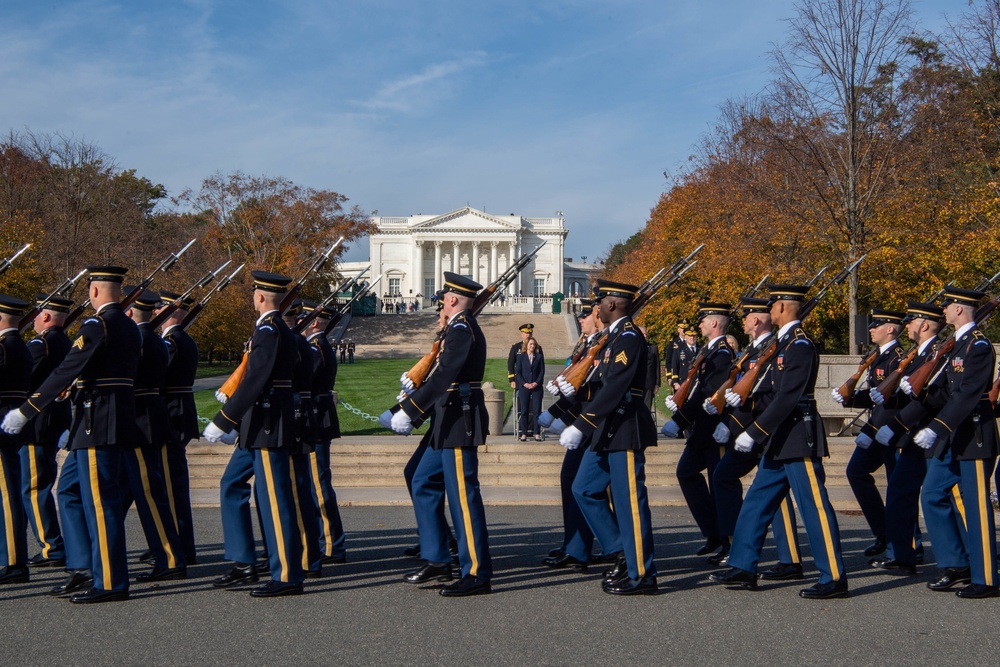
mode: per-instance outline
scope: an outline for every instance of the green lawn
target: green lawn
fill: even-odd
[[[230,374],[236,367],[235,365],[217,363],[210,365],[203,363],[199,363],[196,373],[196,378],[199,378]]]
[[[340,404],[338,410],[342,433],[346,435],[358,435],[390,433],[372,420],[359,415],[348,409],[347,405],[374,418],[394,405],[400,388],[399,379],[402,373],[410,369],[417,359],[359,359],[353,364],[339,365],[336,387]],[[506,359],[487,360],[484,381],[493,382],[496,387],[505,391],[505,410],[509,410],[512,403],[512,391],[506,380]],[[214,397],[214,390],[195,392],[195,398],[200,417],[211,419],[220,407]],[[414,432],[419,434],[426,431],[426,424]]]

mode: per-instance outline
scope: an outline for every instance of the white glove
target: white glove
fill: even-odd
[[[892,428],[887,425],[885,425],[878,430],[875,438],[877,442],[883,445],[890,445],[891,441],[895,434]]]
[[[410,417],[402,410],[398,410],[392,417],[390,423],[390,427],[395,432],[404,435],[409,435],[413,429]]]
[[[206,427],[203,433],[203,438],[211,442],[223,442],[227,434],[216,425],[214,423],[210,422]],[[232,444],[235,438],[234,439],[226,444]]]
[[[560,444],[569,450],[577,449],[583,440],[583,434],[579,429],[574,426],[569,426],[561,433],[560,440]]]
[[[397,395],[396,397],[397,403],[401,403],[403,401],[407,398],[407,394],[405,390],[401,389],[401,390]],[[388,426],[385,427],[388,428]]]
[[[391,429],[392,427],[391,423],[393,415],[391,410],[385,410],[378,418],[378,424],[387,429]]]
[[[555,419],[548,428],[550,432],[558,435],[562,433],[568,426],[560,419]]]
[[[937,434],[932,430],[928,428],[922,428],[913,438],[913,442],[920,447],[924,449],[928,449],[932,448],[937,438]]]
[[[908,380],[908,376],[903,378],[902,378],[899,384],[900,389],[907,395],[912,396],[913,394],[913,390]]]
[[[661,429],[661,433],[668,438],[678,438],[680,434],[680,426],[676,422],[671,419],[666,422]]]
[[[752,451],[754,444],[753,438],[743,431],[736,439],[734,445],[736,451],[744,453],[748,453]]]
[[[714,415],[718,414],[718,410],[712,402],[711,396],[705,400],[703,404],[703,408],[706,413],[710,415]]]
[[[215,391],[215,397],[217,401],[221,404],[225,404],[229,398],[220,390]]]
[[[672,396],[667,396],[665,399],[665,404],[668,410],[675,412],[679,409],[674,401]]]
[[[64,430],[60,437],[57,445],[59,449],[67,449],[69,442],[69,436],[70,434],[68,430]]]
[[[549,411],[544,411],[539,415],[538,422],[541,427],[549,428],[554,420],[553,416]]]
[[[713,438],[717,443],[722,444],[727,443],[731,435],[730,429],[725,424],[720,422],[713,433]]]
[[[869,393],[872,401],[875,405],[884,405],[885,399],[882,393],[876,388],[872,388]]]
[[[871,437],[864,433],[860,433],[855,440],[855,445],[862,449],[867,449],[874,443]]]
[[[731,389],[727,389],[725,394],[725,398],[726,402],[730,407],[737,408],[742,404],[742,398],[735,392]]]
[[[413,392],[415,386],[412,380],[408,376],[405,371],[401,376],[400,380],[403,391],[408,394]]]
[[[557,378],[557,382],[560,392],[567,398],[571,397],[576,394],[576,389],[567,381],[563,378],[559,377],[561,378]]]
[[[839,404],[844,404],[845,399],[840,393],[838,389],[833,389],[831,392],[832,397],[835,402]]]
[[[20,433],[27,421],[27,419],[19,409],[15,409],[8,412],[3,419],[0,429],[4,432],[11,435],[16,435]]]
[[[553,396],[559,396],[560,392],[558,387],[555,382],[555,380],[550,380],[545,386],[546,390]]]

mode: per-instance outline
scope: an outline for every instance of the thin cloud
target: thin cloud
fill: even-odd
[[[426,89],[440,86],[448,80],[468,70],[485,65],[488,61],[486,52],[478,51],[459,59],[431,64],[418,73],[386,84],[372,98],[358,103],[361,107],[372,110],[381,110],[404,111],[413,109],[415,99],[421,99]]]

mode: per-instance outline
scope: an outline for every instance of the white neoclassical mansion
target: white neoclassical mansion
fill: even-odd
[[[383,275],[377,292],[404,299],[427,299],[442,287],[442,272],[450,271],[469,277],[484,285],[490,284],[518,259],[546,243],[507,289],[503,307],[514,310],[544,311],[553,294],[561,293],[566,297],[586,295],[599,266],[563,257],[564,241],[568,234],[563,217],[531,218],[518,215],[493,215],[468,206],[445,214],[401,217],[374,216],[372,220],[378,231],[370,237],[370,261],[342,263],[341,270],[346,276],[356,274],[370,264],[371,268],[364,277],[370,279]]]

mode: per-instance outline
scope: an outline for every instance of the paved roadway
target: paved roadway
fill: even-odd
[[[227,569],[221,554],[221,528],[218,509],[196,509],[200,559],[185,581],[133,586],[131,602],[78,607],[44,593],[62,578],[60,572],[41,570],[29,584],[0,588],[0,654],[5,665],[151,665],[454,664],[498,665],[663,664],[753,665],[758,664],[995,664],[1000,647],[996,622],[1000,600],[967,601],[923,587],[935,569],[928,564],[916,579],[893,577],[868,569],[860,552],[870,539],[860,517],[840,515],[852,596],[849,600],[807,601],[796,596],[802,582],[769,583],[758,592],[732,591],[704,582],[703,559],[691,555],[702,541],[684,508],[654,508],[654,526],[662,595],[638,598],[615,598],[599,591],[599,571],[584,574],[540,568],[539,559],[561,539],[558,507],[487,507],[496,573],[493,596],[451,600],[399,581],[417,562],[400,556],[401,549],[414,543],[414,520],[409,507],[343,507],[342,512],[349,534],[349,564],[326,568],[326,578],[307,582],[304,596],[265,600],[252,599],[245,591],[215,591],[208,583]],[[133,512],[129,519],[130,552],[133,557],[144,547]],[[774,557],[768,544],[765,561]]]

